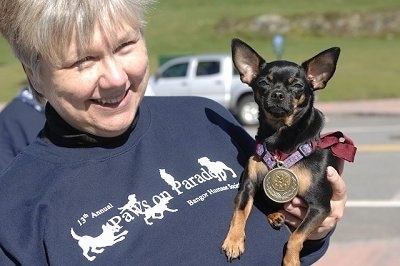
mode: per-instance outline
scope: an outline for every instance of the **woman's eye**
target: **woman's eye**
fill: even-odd
[[[129,47],[135,43],[134,41],[128,41],[130,42],[126,42],[122,44],[118,47],[117,48],[116,50],[115,48],[115,53],[116,53],[124,49],[125,48]]]
[[[88,62],[94,59],[92,58],[94,57],[89,56],[85,56],[87,57],[84,57],[78,60],[70,66],[73,67],[77,67],[81,68],[82,67]]]

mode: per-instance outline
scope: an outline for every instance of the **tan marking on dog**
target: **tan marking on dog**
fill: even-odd
[[[237,208],[237,204],[241,204],[239,203],[243,200],[239,198],[235,198],[235,204],[233,216],[230,225],[228,233],[223,243],[222,248],[229,260],[237,258],[244,252],[245,248],[245,228],[246,222],[253,206],[254,200],[251,196],[247,202],[243,210]],[[246,170],[249,179],[256,181],[259,173],[267,172],[268,170],[266,166],[258,157],[253,155],[249,158],[248,163]]]
[[[305,94],[302,94],[299,99],[295,100],[294,103],[295,108],[297,109],[297,106],[303,103],[304,103],[305,99],[306,99]]]
[[[252,197],[250,197],[243,211],[235,208],[230,225],[228,233],[223,243],[222,248],[229,260],[239,258],[245,249],[245,228],[246,222],[253,206],[254,200]]]
[[[298,266],[300,266],[299,254],[303,247],[303,243],[306,239],[309,236],[305,235],[307,234],[294,232],[289,238],[287,245],[287,249],[283,261],[283,265]]]
[[[306,99],[305,95],[303,94],[302,94],[299,99],[294,99],[292,103],[294,107],[293,110],[294,108],[293,116],[298,113],[298,106],[302,104],[303,104]]]
[[[268,171],[268,169],[264,162],[257,156],[253,156],[255,155],[251,156],[248,162],[248,176],[249,176],[251,180],[256,180],[258,175],[258,173],[266,174]]]
[[[267,118],[272,120],[269,121],[280,121],[281,123],[282,124],[278,123],[276,124],[280,126],[276,128],[278,128],[281,126],[290,126],[293,124],[294,118],[298,112],[298,105],[302,104],[305,100],[306,98],[304,94],[303,93],[299,99],[294,99],[292,103],[294,107],[293,108],[294,110],[292,114],[286,117],[278,119],[273,117],[274,116],[270,115],[271,118]]]
[[[285,256],[283,260],[283,265],[291,265],[300,266],[299,254],[303,247],[303,244],[308,238],[314,230],[316,230],[326,217],[320,217],[319,219],[315,220],[306,228],[304,228],[304,231],[299,232],[297,228],[294,232],[293,232],[289,238],[287,245],[287,248]]]
[[[285,126],[290,126],[293,121],[293,117],[292,116],[279,118],[274,117],[273,115],[266,111],[267,110],[262,109],[263,112],[266,118],[270,125],[274,127],[277,130]]]
[[[284,119],[285,122],[284,122],[286,126],[291,126],[293,124],[294,116],[294,112],[293,114],[289,116]]]
[[[291,170],[293,171],[298,178],[299,184],[299,188],[298,195],[303,196],[312,184],[312,178],[310,170],[300,165],[297,164],[293,166]]]

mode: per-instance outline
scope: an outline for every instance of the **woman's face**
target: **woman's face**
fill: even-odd
[[[48,101],[62,118],[76,129],[102,137],[113,137],[122,134],[132,123],[144,94],[147,85],[149,74],[148,56],[145,41],[139,32],[126,25],[117,31],[117,38],[111,40],[107,39],[101,28],[97,26],[94,32],[92,41],[83,55],[79,55],[75,41],[67,48],[61,67],[57,67],[49,62],[42,61],[40,67],[40,76],[35,87]]]

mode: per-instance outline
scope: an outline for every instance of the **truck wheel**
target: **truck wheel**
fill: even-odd
[[[252,95],[248,95],[246,96],[245,96],[239,101],[238,106],[237,113],[239,122],[240,122],[244,125],[253,126],[258,124],[258,115],[259,109],[257,104],[256,104]]]

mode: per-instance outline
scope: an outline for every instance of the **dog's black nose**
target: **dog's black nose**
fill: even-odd
[[[282,101],[284,98],[284,93],[280,91],[274,91],[276,92],[272,92],[271,97],[274,100]]]

